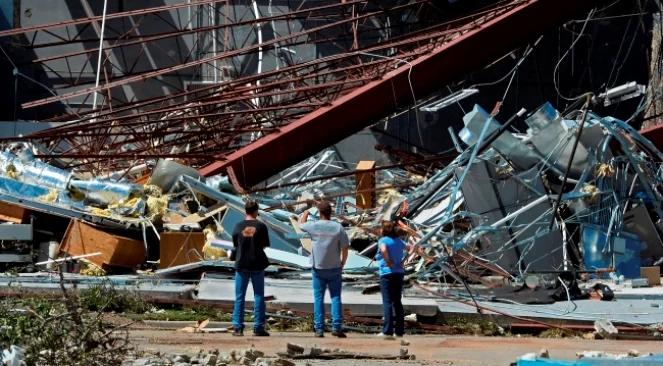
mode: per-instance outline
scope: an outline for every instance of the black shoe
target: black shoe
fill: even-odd
[[[338,331],[334,331],[333,330],[332,335],[337,337],[340,338],[347,338],[347,336],[343,331],[339,330]]]
[[[253,336],[260,337],[267,337],[271,335],[266,331],[263,329],[259,329],[261,330],[254,330],[253,335]]]
[[[238,337],[242,337],[243,335],[243,330],[241,329],[235,329],[232,334],[234,336]]]
[[[315,337],[322,338],[324,337],[324,332],[321,330],[316,330],[315,333]]]

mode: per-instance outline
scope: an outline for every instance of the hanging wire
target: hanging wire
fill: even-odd
[[[562,61],[566,58],[569,53],[575,46],[582,36],[583,36],[588,23],[595,13],[596,9],[592,9],[588,14],[579,33],[573,41],[570,46],[557,62],[553,71],[553,81],[554,87],[559,97],[567,101],[574,101],[583,98],[584,94],[580,95],[576,97],[568,97],[563,95],[560,91],[557,80],[559,67]]]

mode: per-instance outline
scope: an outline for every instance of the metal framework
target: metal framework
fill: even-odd
[[[529,37],[590,5],[593,1],[508,0],[496,1],[489,6],[464,13],[439,8],[436,1],[301,1],[291,8],[277,7],[271,0],[242,2],[201,0],[153,8],[106,14],[105,32],[92,31],[102,20],[102,15],[92,14],[86,0],[80,0],[87,10],[88,18],[2,31],[0,37],[10,37],[15,46],[35,50],[48,50],[48,55],[36,57],[23,67],[42,67],[55,81],[52,96],[23,103],[22,108],[33,108],[55,103],[67,104],[69,113],[49,119],[62,125],[24,137],[42,146],[43,158],[58,158],[76,169],[97,172],[127,169],[163,157],[178,157],[194,167],[208,166],[201,170],[210,175],[232,166],[235,184],[249,186],[399,109],[435,90],[459,72],[468,71]],[[130,95],[131,89],[143,85],[166,90],[163,94],[143,98]],[[145,33],[140,24],[161,22],[157,32]],[[84,75],[85,70],[99,72],[102,81],[96,87],[94,78]],[[66,70],[54,70],[55,63],[84,65]],[[91,109],[91,98],[96,92],[102,97],[98,108]],[[102,70],[94,70],[97,54],[102,53]],[[176,55],[164,44],[183,48]],[[71,45],[80,45],[84,48],[72,51]],[[196,81],[181,83],[182,78]],[[188,44],[181,40],[192,37]]]

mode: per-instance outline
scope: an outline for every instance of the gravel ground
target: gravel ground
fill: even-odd
[[[628,341],[590,340],[578,338],[558,339],[546,339],[530,337],[483,337],[461,336],[437,336],[418,335],[405,337],[410,344],[404,348],[417,357],[415,361],[373,360],[343,360],[325,361],[317,360],[295,361],[296,365],[371,365],[447,365],[470,366],[507,366],[523,354],[547,349],[552,358],[574,360],[576,352],[593,350],[614,353],[624,353],[635,349],[641,353],[652,352],[660,352],[662,343],[654,341]],[[309,333],[286,333],[272,332],[272,337],[233,337],[227,333],[205,334],[194,334],[168,330],[131,330],[130,335],[133,344],[140,351],[174,354],[179,353],[194,355],[200,353],[205,354],[216,349],[225,354],[233,350],[241,351],[252,347],[264,353],[266,357],[275,357],[277,352],[285,352],[287,343],[297,344],[307,347],[318,347],[356,352],[398,355],[401,346],[399,342],[378,339],[370,335],[350,333],[348,339],[340,339],[329,336],[322,338],[315,338]]]

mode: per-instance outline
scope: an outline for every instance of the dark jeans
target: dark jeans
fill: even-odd
[[[254,331],[264,330],[265,324],[265,311],[264,288],[264,271],[249,271],[237,270],[235,277],[235,300],[232,321],[234,330],[244,330],[245,300],[249,280],[252,284],[254,295]]]
[[[404,333],[404,309],[401,301],[403,285],[404,274],[392,273],[380,277],[380,287],[382,296],[384,316],[383,334],[388,335],[393,335],[394,333],[398,336],[402,336]]]

